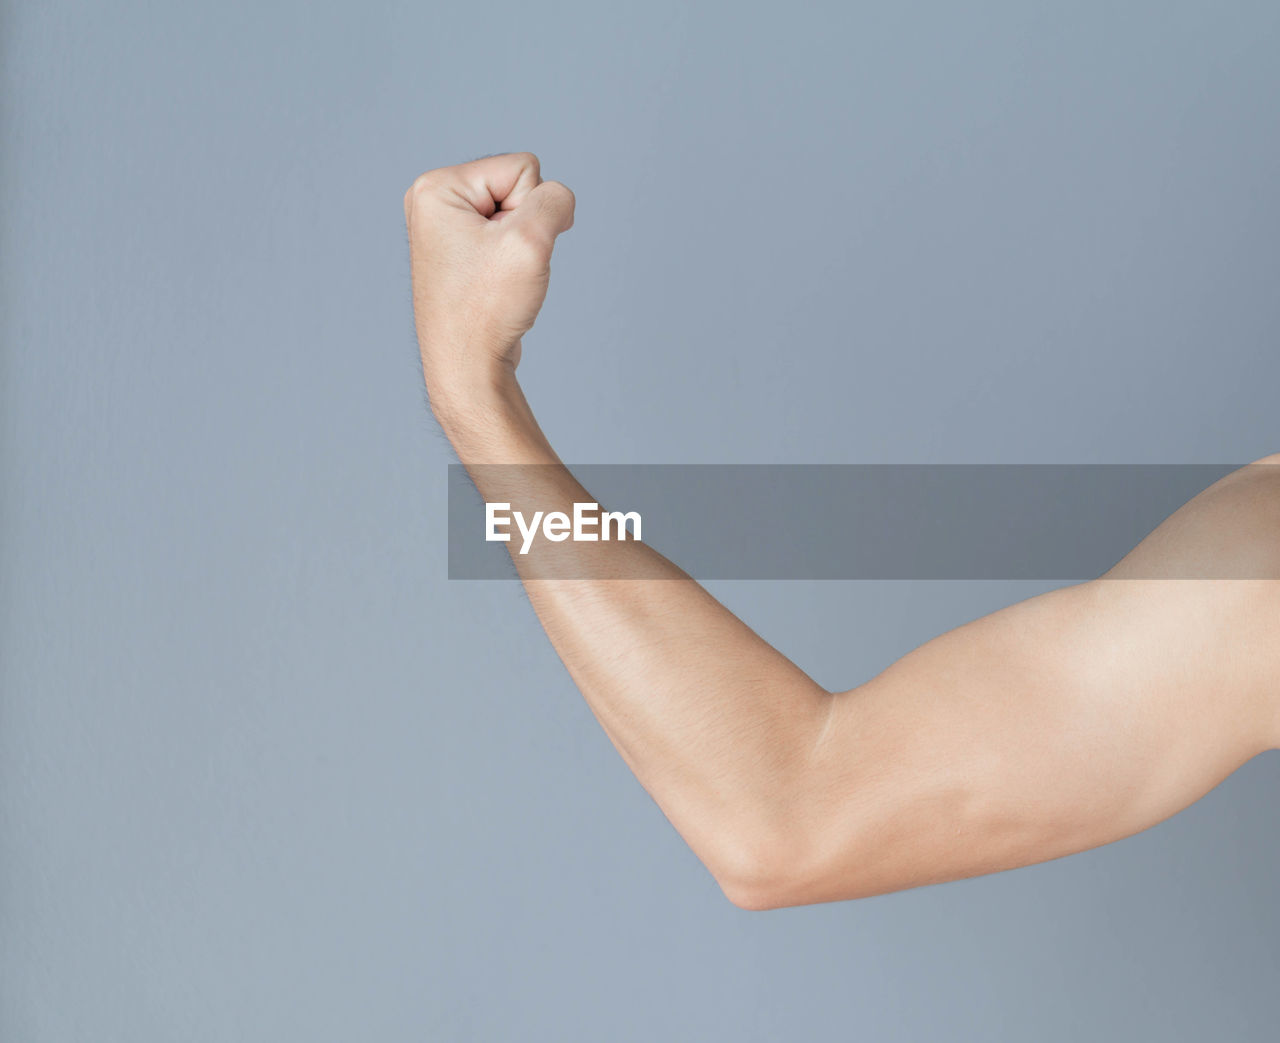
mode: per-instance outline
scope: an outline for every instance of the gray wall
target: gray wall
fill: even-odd
[[[408,297],[401,194],[416,172],[495,151],[531,149],[578,193],[578,224],[558,249],[551,298],[525,352],[525,388],[563,456],[578,462],[1243,462],[1277,449],[1280,11],[1274,3],[744,5],[456,4],[114,4],[43,0],[3,8],[0,602],[0,1037],[13,1041],[1029,1039],[1272,1040],[1280,1010],[1279,757],[1260,757],[1190,810],[1137,838],[1037,868],[854,903],[749,915],[729,905],[607,743],[512,584],[445,582],[446,447],[424,409]],[[714,591],[826,685],[853,685],[931,635],[1043,586],[925,583],[716,583]]]

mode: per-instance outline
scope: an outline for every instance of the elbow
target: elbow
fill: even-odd
[[[741,910],[758,912],[786,908],[796,904],[788,899],[782,891],[770,886],[731,884],[720,882],[722,892],[732,905]]]
[[[717,881],[724,896],[729,902],[740,910],[757,912],[786,908],[796,904],[790,897],[791,892],[785,883],[773,878],[749,877],[739,877],[727,878],[723,876],[717,876]]]
[[[767,911],[803,904],[800,895],[800,861],[797,845],[780,838],[738,838],[716,861],[707,865],[726,899],[737,908],[747,911]]]

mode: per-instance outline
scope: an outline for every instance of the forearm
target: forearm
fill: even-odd
[[[805,776],[809,755],[824,725],[832,697],[677,568],[645,544],[632,540],[583,543],[535,541],[527,554],[511,553],[531,602],[553,644],[603,728],[635,775],[725,889],[749,902],[752,889],[768,889],[771,876],[785,872],[784,850],[793,851],[806,824]],[[439,420],[486,502],[509,502],[514,512],[565,511],[593,499],[559,461],[537,424],[512,372],[506,371],[459,398],[440,391],[432,401]],[[583,578],[539,578],[548,574]]]

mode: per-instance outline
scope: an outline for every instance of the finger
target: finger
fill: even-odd
[[[528,192],[520,206],[507,221],[523,223],[535,228],[549,240],[570,229],[574,223],[575,201],[574,193],[559,181],[543,181]]]
[[[496,212],[516,209],[541,180],[539,160],[533,153],[524,152],[489,156],[448,169],[454,174],[454,187],[476,211],[486,217],[492,217]]]

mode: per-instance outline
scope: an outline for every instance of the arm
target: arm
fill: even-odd
[[[1280,583],[1239,581],[1103,580],[1064,589],[1011,607],[932,640],[866,684],[838,694],[824,690],[649,546],[633,542],[549,544],[538,540],[528,555],[512,555],[543,627],[600,723],[633,772],[736,905],[758,908],[845,899],[1029,864],[1107,842],[1151,825],[1199,797],[1245,760],[1278,741],[1277,655],[1271,646],[1280,618]],[[572,225],[573,197],[561,184],[541,181],[534,156],[497,156],[423,175],[406,194],[418,335],[432,408],[486,501],[509,501],[517,511],[564,510],[591,497],[561,464],[540,430],[515,378],[522,342],[545,296],[553,239]],[[1280,528],[1280,490],[1253,477],[1229,479],[1182,510],[1134,553],[1171,561],[1195,550],[1208,526],[1219,544],[1272,561]],[[571,554],[579,580],[541,579],[538,572]],[[1223,518],[1242,529],[1238,541],[1222,540]],[[546,465],[522,469],[485,468],[493,463]],[[632,571],[666,579],[619,579]]]

